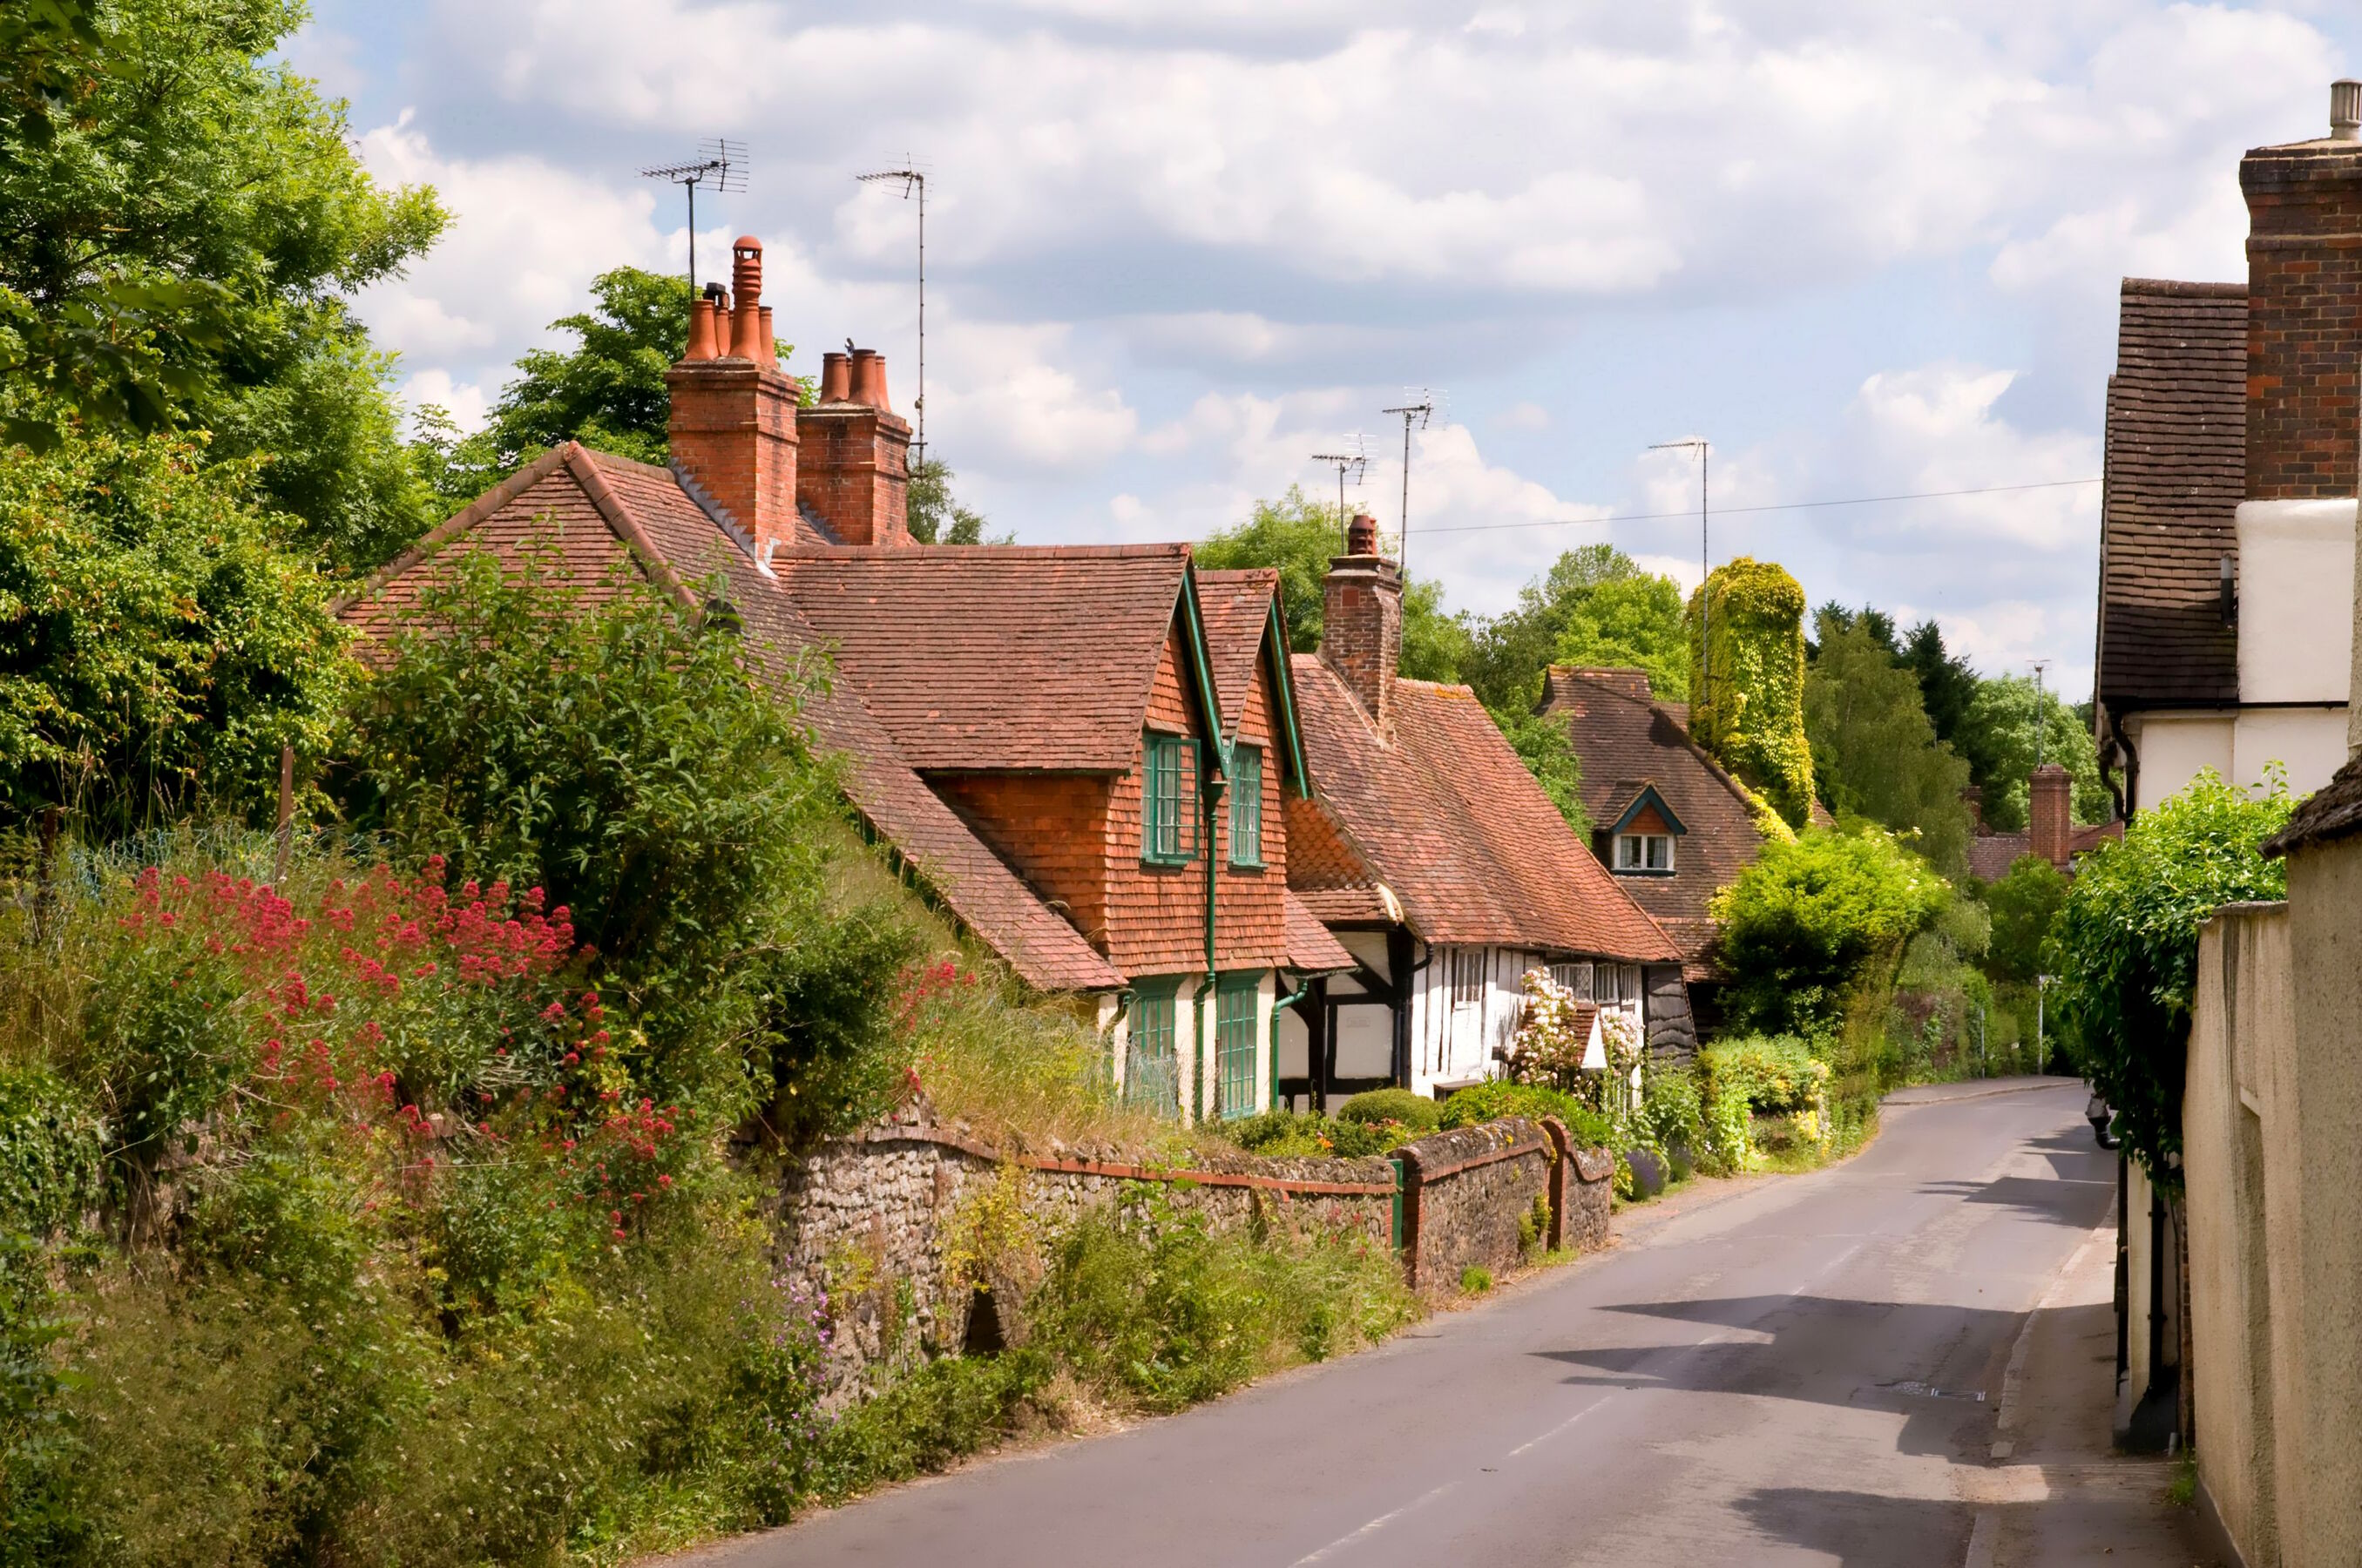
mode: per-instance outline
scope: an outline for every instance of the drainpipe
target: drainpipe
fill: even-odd
[[[1295,990],[1285,997],[1275,999],[1272,1019],[1272,1030],[1269,1044],[1269,1078],[1267,1102],[1267,1110],[1277,1110],[1279,1073],[1279,1028],[1282,1012],[1312,995],[1314,977],[1307,976],[1300,979]],[[1308,1079],[1315,1076],[1309,1057],[1312,1042],[1308,1030]]]

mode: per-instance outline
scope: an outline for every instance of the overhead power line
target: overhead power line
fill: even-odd
[[[1721,516],[2001,493],[2099,484],[2101,478],[2092,478],[1968,488],[1953,490],[1741,506],[1723,506],[1716,514]],[[1696,513],[1685,510],[1679,512],[1611,514],[1598,517],[1577,517],[1429,527],[1418,531],[1425,533],[1468,532],[1692,518]]]

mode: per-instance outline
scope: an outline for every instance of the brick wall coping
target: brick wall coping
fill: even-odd
[[[1397,1152],[1416,1163],[1424,1180],[1430,1182],[1495,1163],[1531,1153],[1551,1154],[1551,1144],[1537,1132],[1529,1136],[1512,1136],[1512,1141],[1496,1147],[1477,1151],[1457,1159],[1430,1164],[1427,1154],[1419,1150],[1417,1142],[1403,1146]]]

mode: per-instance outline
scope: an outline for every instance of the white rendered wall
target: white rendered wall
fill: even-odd
[[[2138,758],[2137,808],[2150,810],[2181,791],[2201,770],[2210,767],[2226,778],[2235,777],[2234,741],[2235,720],[2229,712],[2139,713],[2127,716],[2124,725]]]
[[[2297,796],[2307,795],[2325,785],[2347,757],[2348,715],[2345,707],[2323,709],[2251,709],[2239,713],[2235,730],[2233,778],[2250,789],[2261,784],[2267,765],[2277,760],[2284,766],[2289,790]]]
[[[2349,499],[2244,501],[2235,512],[2239,556],[2238,651],[2239,694],[2242,704],[2347,701],[2354,647],[2356,501]]]

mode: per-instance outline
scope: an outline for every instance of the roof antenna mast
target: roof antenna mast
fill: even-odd
[[[1700,465],[1701,586],[1699,592],[1700,611],[1700,691],[1692,694],[1694,701],[1705,702],[1705,686],[1710,681],[1710,646],[1707,636],[1710,611],[1708,586],[1711,569],[1709,540],[1708,493],[1709,443],[1702,438],[1690,438],[1672,442],[1651,444],[1648,449],[1695,449]]]
[[[1338,525],[1342,536],[1348,522],[1345,507],[1346,479],[1349,469],[1356,485],[1363,480],[1368,461],[1365,451],[1365,437],[1358,432],[1346,436],[1342,444],[1344,449],[1338,452],[1311,454],[1313,460],[1336,466],[1338,472],[1339,495]]]
[[[748,156],[744,142],[716,138],[701,143],[696,158],[685,162],[642,168],[640,175],[682,185],[687,194],[689,277],[692,298],[698,286],[695,261],[695,191],[703,182],[719,194],[745,192]]]
[[[1436,396],[1429,389],[1407,390],[1407,404],[1382,410],[1385,414],[1401,415],[1404,425],[1401,517],[1397,546],[1397,565],[1407,572],[1407,502],[1410,465],[1411,439],[1415,421],[1417,429],[1425,430],[1436,408]]]
[[[902,167],[858,174],[855,180],[864,183],[901,181],[904,199],[917,199],[918,278],[918,393],[912,407],[918,419],[914,441],[920,463],[923,463],[927,446],[926,430],[924,332],[924,219],[926,175],[916,160],[906,155]]]

